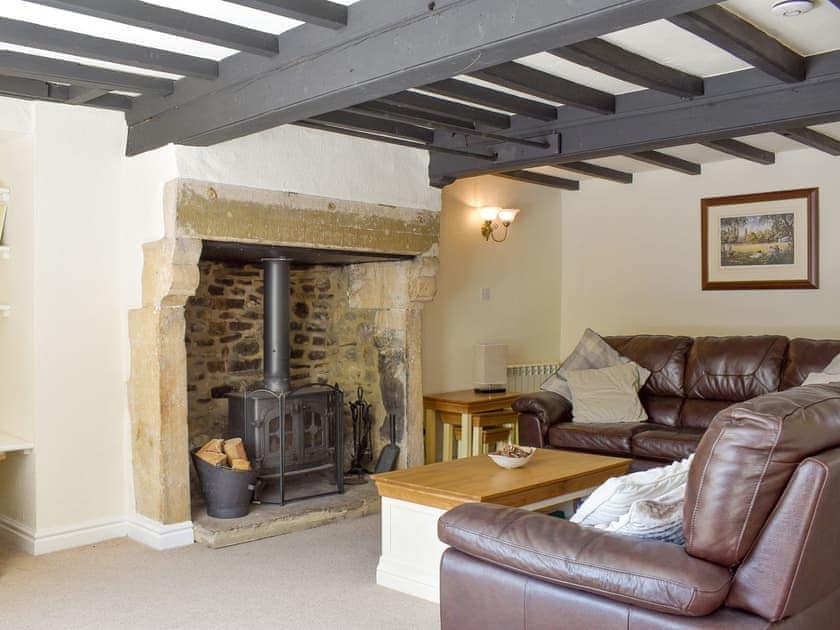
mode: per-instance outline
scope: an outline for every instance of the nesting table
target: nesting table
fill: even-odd
[[[474,422],[474,417],[482,413],[509,409],[511,405],[521,394],[517,392],[487,393],[479,393],[472,390],[462,390],[424,396],[424,408],[426,416],[425,427],[425,460],[427,464],[435,461],[439,414],[459,414],[461,419],[461,438],[458,449],[458,458],[481,453],[481,422]],[[447,449],[453,440],[452,423],[443,422],[443,440],[445,455]]]
[[[439,560],[446,547],[437,537],[437,520],[447,510],[466,502],[487,502],[533,510],[550,512],[588,494],[608,478],[625,474],[632,460],[628,459],[540,448],[524,467],[509,470],[499,467],[485,454],[380,474],[373,476],[381,499],[381,553],[375,578],[378,584],[435,602],[439,601]]]

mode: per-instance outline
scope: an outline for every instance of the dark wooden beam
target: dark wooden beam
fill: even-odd
[[[719,140],[712,140],[701,143],[703,146],[743,159],[765,165],[770,165],[775,163],[775,154],[773,153],[734,139],[721,139]]]
[[[91,88],[75,86],[69,86],[68,93],[67,104],[83,104],[109,93],[108,91],[96,88]]]
[[[457,99],[479,105],[529,117],[537,120],[550,121],[557,119],[557,108],[550,105],[491,89],[461,80],[453,79],[446,79],[421,87],[422,90],[443,96]]]
[[[670,155],[658,151],[650,150],[628,154],[626,156],[646,163],[676,171],[682,173],[692,175],[697,175],[701,174],[701,165]]]
[[[341,111],[333,112],[314,117],[310,120],[317,123],[323,123],[335,126],[394,136],[428,144],[432,143],[434,139],[434,131],[418,126],[351,112]]]
[[[689,97],[702,95],[704,91],[704,83],[702,78],[681,71],[661,64],[616,46],[602,39],[596,38],[565,47],[548,51],[557,56],[631,83],[679,96]]]
[[[595,115],[570,108],[561,108],[556,122],[538,123],[514,118],[512,128],[505,134],[531,138],[551,131],[562,133],[562,152],[553,160],[538,152],[527,149],[510,159],[500,159],[492,165],[437,155],[430,163],[430,180],[436,182],[498,171],[519,169],[571,161],[579,161],[695,143],[805,127],[840,120],[840,51],[808,57],[809,77],[797,85],[781,82],[761,71],[750,69],[707,78],[704,96],[688,100],[651,90],[643,90],[617,96],[617,114],[610,116]],[[474,142],[472,148],[480,146],[482,142]]]
[[[128,43],[91,36],[63,30],[45,27],[32,23],[4,18],[0,18],[0,41],[46,50],[74,55],[181,75],[213,80],[218,77],[218,65],[216,61]]]
[[[415,92],[407,91],[381,97],[381,101],[428,113],[444,115],[472,123],[480,123],[492,128],[503,129],[509,128],[511,119],[508,115],[441,99]]]
[[[381,135],[343,126],[335,126],[310,120],[296,122],[295,125],[353,137],[406,147],[430,151],[432,153],[438,153],[481,160],[492,161],[496,159],[496,154],[483,154],[476,152],[472,152],[416,142],[395,137]]]
[[[172,92],[174,85],[172,80],[95,67],[67,61],[9,51],[0,51],[0,74],[51,81],[101,89],[107,91],[116,90],[165,95]]]
[[[328,28],[337,29],[346,26],[348,13],[346,6],[326,0],[226,0],[232,3]]]
[[[570,171],[624,184],[631,184],[633,181],[633,174],[590,163],[577,161],[577,162],[560,163],[552,165],[556,168]]]
[[[840,155],[840,140],[834,138],[814,130],[802,127],[804,128],[789,129],[781,131],[781,135],[834,156]]]
[[[82,88],[75,86],[59,85],[41,80],[7,76],[0,76],[0,94],[28,100],[39,100],[69,104],[75,101],[87,106],[124,111],[131,110],[132,98],[123,95],[113,94],[102,94],[97,96],[101,91],[91,88]]]
[[[338,33],[307,24],[284,33],[282,51],[270,60],[238,54],[220,61],[220,78],[210,84],[187,78],[180,80],[171,98],[139,98],[127,118],[129,125],[127,153],[133,155],[173,142],[188,143],[219,142],[354,105],[455,76],[467,69],[478,70],[517,58],[713,4],[715,0],[595,0],[567,2],[535,2],[531,0],[437,0],[431,10],[429,0],[361,0],[352,6],[350,23]]]
[[[495,175],[522,182],[572,191],[576,191],[580,189],[580,184],[578,181],[569,179],[556,177],[539,173],[521,170],[516,170],[512,171],[493,173]]]
[[[699,10],[670,18],[671,22],[727,51],[759,69],[783,81],[790,82],[801,82],[806,76],[805,59],[777,40],[736,15],[719,6],[710,6]]]
[[[692,162],[657,151],[650,150],[625,155],[627,157],[653,165],[690,175],[700,175],[702,170],[701,165],[696,163]]]
[[[277,37],[271,34],[200,16],[135,0],[29,0],[33,3],[131,25],[230,48],[262,56],[275,56],[279,50]]]
[[[343,111],[359,113],[380,118],[414,125],[429,126],[435,129],[445,131],[457,135],[481,138],[494,141],[544,149],[550,146],[548,142],[537,140],[532,140],[505,136],[500,134],[478,130],[468,123],[462,123],[458,121],[454,123],[448,123],[437,121],[431,121],[425,118],[422,112],[406,115],[400,112],[388,111],[388,105],[374,102],[353,107]]]
[[[615,97],[611,94],[592,88],[543,72],[515,62],[508,62],[493,67],[468,73],[473,77],[548,100],[572,106],[589,111],[605,114],[615,113]]]
[[[840,9],[840,0],[829,0],[833,5],[839,9]]]
[[[413,119],[411,123],[432,126],[436,124],[453,125],[471,129],[475,128],[474,123],[461,119],[438,113],[433,113],[410,108],[392,103],[376,100],[354,106],[353,109],[364,110],[372,114],[391,114]]]

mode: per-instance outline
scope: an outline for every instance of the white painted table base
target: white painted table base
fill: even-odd
[[[437,521],[446,510],[386,497],[381,497],[381,554],[376,573],[376,584],[439,604],[439,576],[441,556],[448,546],[439,540],[437,534]],[[594,487],[524,506],[521,509],[538,510],[552,506],[569,509],[567,514],[571,514],[571,503],[576,499],[589,495]]]

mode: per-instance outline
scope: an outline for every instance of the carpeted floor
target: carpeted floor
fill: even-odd
[[[38,557],[0,549],[0,628],[23,630],[115,629],[120,630],[228,629],[361,630],[423,630],[439,628],[439,606],[375,585],[375,569],[379,552],[379,516],[371,516],[278,537],[217,550],[198,545],[157,553],[126,538]]]

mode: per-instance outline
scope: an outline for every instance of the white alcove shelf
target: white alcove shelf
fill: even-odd
[[[0,460],[4,459],[6,453],[17,452],[22,452],[27,455],[31,453],[34,447],[32,443],[4,432],[0,431]]]

